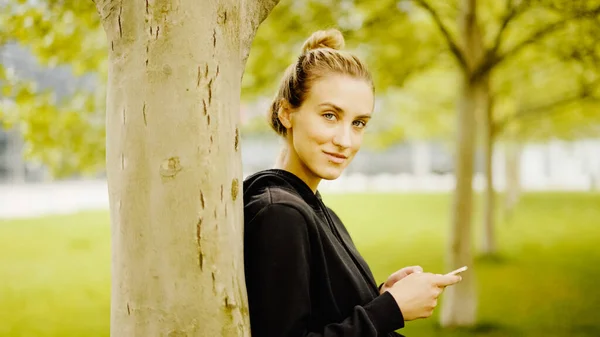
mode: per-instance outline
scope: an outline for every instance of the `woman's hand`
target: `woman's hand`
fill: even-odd
[[[393,296],[401,311],[405,321],[409,321],[419,318],[425,318],[430,316],[437,305],[437,299],[446,287],[457,283],[463,279],[457,275],[446,275],[426,273],[421,272],[407,275],[388,289],[389,293]]]
[[[410,267],[405,267],[397,271],[390,275],[386,281],[382,286],[380,290],[380,295],[387,291],[397,282],[407,276],[413,273],[419,273],[423,272],[423,268],[419,266],[408,266]]]

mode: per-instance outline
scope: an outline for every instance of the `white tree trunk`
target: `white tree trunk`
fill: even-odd
[[[504,147],[505,148],[506,168],[505,170],[506,174],[506,179],[505,199],[504,206],[505,216],[509,217],[520,200],[521,191],[520,176],[520,168],[521,146],[518,142],[507,141]]]
[[[241,187],[242,174],[239,138],[239,102],[242,72],[249,47],[258,25],[275,5],[276,1],[249,1],[243,4],[233,0],[159,0],[133,1],[95,0],[107,35],[109,48],[109,72],[107,96],[107,171],[111,217],[112,253],[111,336],[249,336],[249,324],[246,292],[243,270],[243,221]]]
[[[8,172],[9,183],[14,184],[21,184],[26,182],[26,171],[25,160],[23,156],[23,152],[24,144],[23,137],[17,129],[6,131],[7,141],[7,151],[5,154],[5,159],[9,173]]]
[[[483,211],[481,253],[487,255],[496,253],[497,247],[495,233],[495,196],[493,166],[494,139],[493,120],[493,103],[490,94],[489,79],[485,77],[481,86],[480,100],[481,106],[480,112],[482,116],[482,139],[484,155],[484,170],[486,181],[484,193],[484,204]]]
[[[481,80],[477,81],[472,80],[470,72],[483,53],[481,35],[478,27],[476,12],[477,5],[475,0],[463,0],[461,6],[461,13],[459,22],[464,43],[463,49],[468,67],[463,73],[463,80],[460,87],[457,120],[457,142],[455,167],[456,185],[453,202],[449,243],[449,249],[447,257],[447,269],[451,270],[465,265],[469,267],[468,271],[462,274],[464,279],[456,285],[446,288],[441,305],[440,323],[443,327],[466,326],[474,326],[476,319],[477,303],[476,288],[472,249],[472,211],[473,187],[472,189],[476,125],[475,121],[482,84]]]
[[[428,142],[420,140],[413,144],[412,150],[413,170],[413,174],[418,178],[423,178],[431,174],[432,161]]]
[[[459,121],[457,131],[458,136],[456,157],[456,186],[454,194],[449,242],[449,249],[447,257],[447,270],[452,270],[465,265],[469,267],[468,271],[462,274],[464,279],[456,285],[446,288],[441,303],[440,323],[443,327],[464,326],[470,326],[475,323],[477,302],[474,274],[472,271],[473,267],[473,256],[471,247],[472,239],[472,184],[473,168],[475,115],[476,103],[476,88],[464,82],[464,88],[459,106],[458,117]]]

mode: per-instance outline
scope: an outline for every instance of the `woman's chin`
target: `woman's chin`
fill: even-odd
[[[340,177],[344,169],[344,167],[338,166],[339,167],[331,166],[327,166],[329,167],[324,167],[319,170],[318,175],[320,177],[325,180],[334,180]]]

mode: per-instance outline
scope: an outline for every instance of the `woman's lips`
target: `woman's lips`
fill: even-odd
[[[323,151],[329,159],[331,161],[337,164],[340,164],[344,162],[347,158],[347,156],[340,154]]]

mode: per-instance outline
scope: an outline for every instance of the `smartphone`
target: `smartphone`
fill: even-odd
[[[467,266],[463,266],[463,267],[457,269],[446,274],[447,275],[456,275],[465,271],[468,269]]]

